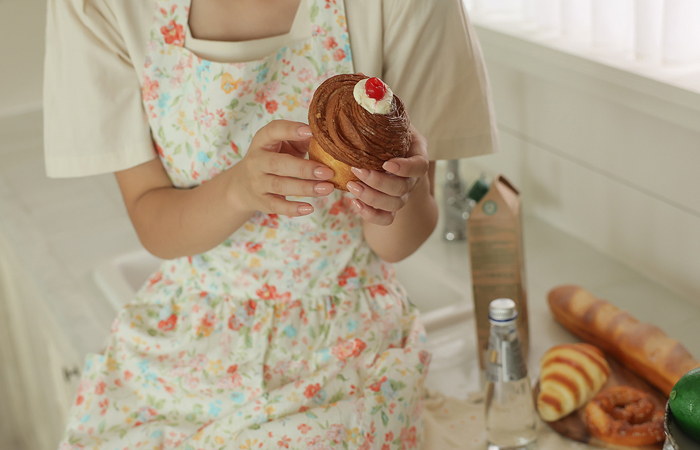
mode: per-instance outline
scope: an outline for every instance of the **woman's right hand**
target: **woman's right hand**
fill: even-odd
[[[326,181],[335,175],[331,169],[317,162],[304,159],[308,149],[310,139],[312,135],[309,126],[302,123],[283,120],[276,120],[266,125],[256,133],[244,158],[228,170],[231,174],[229,189],[230,197],[238,207],[251,213],[258,211],[294,217],[307,215],[313,212],[313,207],[310,203],[290,201],[284,198],[288,196],[307,197],[319,197],[328,195],[333,192],[334,186]]]

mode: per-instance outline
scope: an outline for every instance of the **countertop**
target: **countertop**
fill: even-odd
[[[18,261],[17,270],[26,270],[36,282],[38,290],[47,309],[79,355],[100,350],[108,333],[116,312],[92,279],[92,271],[99,262],[141,247],[126,213],[113,174],[73,179],[47,179],[44,172],[40,130],[36,130],[38,119],[18,121],[0,121],[0,234]],[[683,343],[696,357],[700,357],[700,303],[682,298],[578,240],[535,217],[525,216],[524,221],[525,249],[531,335],[531,365],[554,343],[574,342],[575,338],[553,320],[545,301],[547,291],[558,284],[575,283],[630,312],[641,321],[652,322]],[[449,243],[440,240],[439,226],[427,245],[421,248],[417,256],[441,267],[443,271],[465,290],[465,298],[470,298],[467,242]]]

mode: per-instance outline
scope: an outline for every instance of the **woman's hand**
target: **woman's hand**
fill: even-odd
[[[383,166],[387,173],[372,170],[352,168],[352,172],[359,178],[360,182],[349,181],[347,185],[348,190],[357,198],[351,201],[365,221],[375,224],[387,226],[392,224],[398,211],[406,205],[409,195],[422,177],[426,175],[429,165],[427,149],[427,143],[424,137],[411,125],[412,143],[405,158],[396,158],[386,161]]]
[[[244,158],[229,170],[234,171],[229,191],[234,202],[244,210],[251,212],[258,211],[294,217],[310,214],[314,209],[309,203],[289,201],[285,196],[318,197],[329,195],[335,189],[331,183],[324,181],[333,177],[333,171],[320,163],[304,159],[308,149],[311,132],[309,126],[302,123],[283,120],[276,120],[263,127],[256,133]]]

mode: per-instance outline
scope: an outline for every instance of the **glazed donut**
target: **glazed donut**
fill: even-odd
[[[340,74],[332,77],[323,82],[315,92],[309,107],[309,125],[313,135],[309,148],[309,158],[322,163],[334,170],[335,175],[330,181],[337,189],[346,190],[347,181],[358,180],[350,170],[351,167],[374,170],[382,170],[383,163],[389,159],[406,156],[411,143],[410,120],[400,99],[379,78],[370,78],[362,74]]]
[[[639,446],[650,445],[664,441],[665,436],[663,425],[664,419],[664,411],[655,407],[649,395],[642,391],[626,386],[615,386],[606,389],[597,394],[584,410],[584,421],[590,434],[608,443],[624,446]]]

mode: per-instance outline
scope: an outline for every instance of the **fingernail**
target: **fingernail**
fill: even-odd
[[[358,178],[362,179],[366,178],[369,174],[369,170],[365,169],[361,169],[353,167],[352,166],[351,170]]]
[[[298,207],[298,212],[303,215],[306,215],[312,213],[314,210],[312,206],[308,205],[302,205]]]
[[[363,190],[363,187],[357,183],[351,181],[346,184],[349,191],[358,197],[362,194]]]
[[[333,191],[333,186],[329,184],[325,183],[320,183],[314,186],[314,191],[319,194],[327,194]]]
[[[352,199],[351,202],[358,212],[362,211],[363,207],[362,203],[358,200],[356,199]]]
[[[298,135],[301,137],[312,137],[312,133],[310,127],[307,125],[302,125],[298,130]]]
[[[393,162],[387,161],[382,166],[387,172],[394,173],[399,171],[400,167],[396,162]]]
[[[329,179],[333,177],[334,173],[331,169],[327,168],[328,167],[318,166],[314,171],[314,175],[319,179]]]

